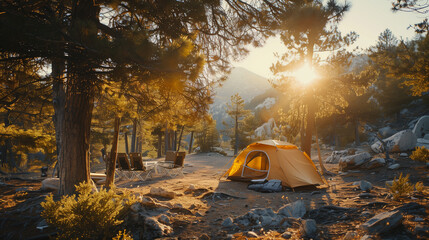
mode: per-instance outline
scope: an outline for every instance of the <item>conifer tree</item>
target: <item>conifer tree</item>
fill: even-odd
[[[244,109],[244,101],[241,96],[237,93],[237,94],[231,96],[231,98],[230,103],[227,103],[226,108],[226,112],[230,117],[232,120],[233,130],[233,134],[231,137],[232,141],[230,142],[233,144],[234,148],[234,154],[235,156],[238,152],[238,151],[243,133],[242,134],[240,126],[241,124],[243,119],[248,115],[249,115],[250,111]]]

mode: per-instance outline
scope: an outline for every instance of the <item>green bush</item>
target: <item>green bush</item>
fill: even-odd
[[[59,232],[58,239],[110,239],[115,236],[119,229],[119,225],[123,222],[130,206],[135,202],[135,198],[131,195],[127,194],[118,195],[112,189],[108,191],[102,189],[98,192],[92,193],[92,186],[87,183],[80,183],[76,188],[78,195],[65,196],[60,200],[55,202],[52,195],[46,196],[46,201],[41,203],[44,209],[40,215],[45,218],[48,224],[57,228]]]
[[[411,156],[409,157],[413,160],[418,161],[429,162],[429,150],[423,146],[421,147],[417,147],[415,151],[413,151]]]

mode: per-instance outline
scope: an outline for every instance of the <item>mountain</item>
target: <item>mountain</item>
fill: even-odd
[[[238,67],[233,69],[228,77],[222,84],[222,86],[218,87],[215,91],[214,103],[210,107],[210,113],[212,113],[213,117],[217,122],[217,130],[225,129],[221,121],[229,119],[225,111],[226,104],[230,102],[231,96],[237,93],[246,101],[244,102],[249,102],[255,97],[263,93],[272,88],[271,84],[269,83],[267,79],[250,71],[242,67]]]

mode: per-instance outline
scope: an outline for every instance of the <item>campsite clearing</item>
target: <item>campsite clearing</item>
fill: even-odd
[[[219,177],[229,168],[225,164],[232,158],[213,153],[189,154],[185,160],[184,178],[156,178],[145,181],[119,179],[116,184],[120,189],[129,190],[142,197],[150,197],[159,205],[169,207],[171,227],[174,229],[172,237],[184,239],[196,239],[201,238],[220,239],[233,238],[242,239],[255,237],[248,231],[252,230],[260,238],[268,239],[286,237],[288,233],[292,239],[299,239],[301,234],[298,226],[291,222],[290,227],[280,229],[258,228],[225,228],[222,224],[228,218],[235,219],[246,214],[254,208],[271,208],[275,212],[285,205],[303,199],[307,207],[306,217],[310,217],[317,221],[317,239],[343,239],[347,232],[354,232],[360,236],[364,236],[365,232],[357,227],[376,214],[394,209],[407,203],[414,202],[425,207],[427,212],[422,215],[410,214],[404,214],[403,224],[395,230],[387,234],[403,236],[413,239],[415,229],[429,227],[428,210],[428,196],[408,198],[397,201],[390,198],[385,182],[391,180],[401,172],[405,174],[410,173],[410,182],[423,181],[425,186],[429,185],[428,172],[424,164],[415,162],[409,159],[400,159],[401,168],[396,170],[390,170],[386,168],[350,172],[344,175],[338,174],[338,164],[326,164],[326,169],[336,174],[325,178],[332,187],[325,189],[315,189],[305,188],[275,193],[262,193],[248,190],[246,182],[235,182],[223,179],[219,181]],[[37,229],[37,225],[41,223],[40,213],[41,209],[39,205],[46,193],[39,191],[41,178],[35,175],[33,180],[29,180],[29,175],[11,179],[4,178],[0,187],[1,201],[0,233],[2,239],[25,239],[49,233],[56,230],[48,228],[41,230]],[[169,199],[150,195],[150,190],[156,186],[175,193],[175,198]],[[359,196],[363,193],[354,183],[361,180],[365,180],[372,183],[373,187],[368,198]],[[341,207],[329,209],[325,206],[332,206]],[[328,152],[322,156],[328,156]],[[98,165],[99,170],[103,167]]]

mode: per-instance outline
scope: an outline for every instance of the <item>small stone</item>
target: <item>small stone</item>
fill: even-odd
[[[172,199],[176,197],[176,194],[174,192],[168,191],[160,187],[152,187],[150,190],[150,194],[154,196],[158,196],[170,199]]]
[[[343,239],[344,240],[355,240],[357,238],[358,234],[356,232],[348,231],[345,235]]]
[[[179,203],[175,203],[173,206],[173,208],[183,208],[183,205]]]
[[[226,228],[229,228],[234,226],[233,221],[234,220],[230,217],[226,218],[222,223],[222,226]]]
[[[190,184],[188,188],[190,190],[196,190],[196,188],[194,184]]]
[[[363,211],[361,214],[361,216],[366,218],[367,217],[371,217],[373,214],[369,211]]]
[[[423,218],[419,217],[415,217],[414,220],[416,222],[422,222],[425,220]]]
[[[400,157],[408,157],[408,154],[406,153],[400,153]]]
[[[362,191],[370,191],[373,187],[371,183],[367,181],[363,180],[361,182],[360,180],[359,186]]]
[[[171,224],[169,217],[164,214],[163,214],[159,216],[158,221],[164,224],[169,225]]]
[[[301,232],[303,236],[311,237],[316,235],[317,229],[316,221],[312,219],[302,220],[302,224],[300,228],[300,232]]]
[[[352,185],[355,186],[360,185],[360,181],[355,181],[355,183],[354,181]]]
[[[305,215],[306,211],[306,209],[304,201],[300,200],[291,203],[284,206],[278,210],[278,214],[288,217],[292,217],[301,218]]]
[[[280,236],[285,239],[290,239],[292,236],[293,235],[289,232],[285,232]]]
[[[361,238],[359,239],[362,240],[373,240],[378,239],[372,235],[365,235]]]
[[[321,194],[321,192],[319,191],[314,191],[310,193],[312,194],[311,195]]]
[[[258,238],[258,236],[255,232],[251,231],[246,232],[245,234],[243,234],[245,237]]]
[[[141,206],[140,202],[136,202],[130,206],[131,211],[135,213],[139,212],[141,208]]]
[[[399,169],[400,168],[400,164],[396,163],[396,164],[389,165],[388,168],[388,169],[393,170]]]
[[[366,199],[370,198],[374,198],[376,196],[370,193],[362,193],[357,196],[360,198]]]

